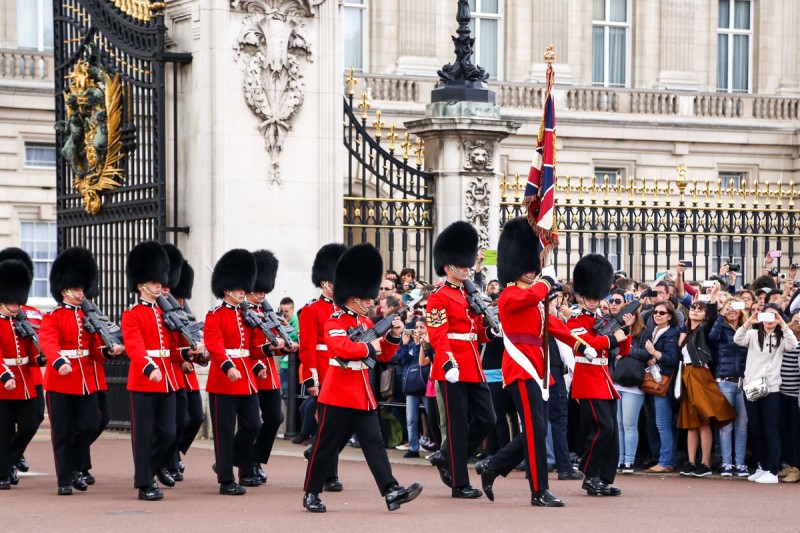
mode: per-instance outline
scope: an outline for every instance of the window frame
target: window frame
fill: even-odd
[[[473,29],[472,36],[475,40],[472,58],[473,64],[480,66],[478,59],[481,51],[480,24],[479,19],[498,20],[497,63],[497,73],[488,72],[490,75],[489,80],[496,81],[502,81],[504,74],[504,55],[505,33],[504,24],[505,0],[497,0],[498,4],[497,13],[484,12],[478,8],[482,8],[483,0],[475,0],[475,10],[470,9],[470,17]]]
[[[632,0],[625,0],[626,4],[626,21],[623,23],[610,20],[611,4],[611,0],[604,0],[605,9],[604,20],[595,20],[592,13],[592,31],[596,27],[602,27],[604,31],[603,59],[604,57],[603,79],[602,83],[591,80],[591,85],[597,87],[629,88],[631,84],[632,24]],[[621,85],[611,85],[609,80],[610,58],[609,44],[610,38],[610,33],[609,28],[625,28],[625,82]],[[593,74],[594,67],[593,58],[594,54],[593,44],[592,46],[592,53],[591,70]]]
[[[39,259],[34,252],[35,244],[40,242],[53,243],[57,244],[57,223],[54,221],[42,220],[19,220],[19,247],[27,252],[31,259],[34,265],[34,277],[36,271],[36,265],[43,263],[47,265],[47,277],[43,278],[34,278],[31,285],[30,298],[35,298],[42,302],[51,299],[49,283],[49,273],[53,263],[57,255],[57,249],[51,256],[48,248],[48,255],[47,259]],[[48,225],[48,240],[44,241],[37,240],[35,236],[37,225]],[[27,224],[32,225],[34,238],[29,240],[23,240],[23,227]],[[46,289],[44,294],[35,294],[35,283],[37,280],[46,282]],[[31,244],[27,248],[26,244]]]
[[[754,14],[755,12],[753,0],[744,0],[749,2],[750,11],[749,16],[749,28],[745,30],[735,28],[735,8],[736,0],[729,0],[729,22],[730,26],[726,28],[719,27],[719,17],[717,13],[717,35],[727,35],[728,46],[727,49],[727,74],[726,87],[719,87],[719,80],[715,82],[717,92],[736,94],[751,94],[753,89],[752,85],[753,71],[753,42],[754,37],[753,28]],[[744,91],[733,89],[734,65],[733,43],[735,35],[746,35],[748,38],[748,62],[747,66],[748,70],[747,89]],[[717,51],[717,65],[719,65],[720,55],[719,48]]]
[[[356,3],[351,0],[342,0],[342,21],[347,20],[344,15],[346,10],[360,10],[362,13],[362,67],[359,69],[354,66],[345,64],[344,67],[347,72],[353,66],[353,71],[361,73],[369,72],[369,60],[370,56],[369,51],[369,4],[370,0],[362,0],[362,3]],[[345,41],[344,32],[345,28],[343,23],[343,50],[344,60],[347,56],[344,49]]]
[[[36,46],[32,48],[19,46],[19,32],[17,35],[17,49],[22,50],[26,50],[40,52],[47,52],[52,53],[54,50],[54,44],[52,41],[49,45],[45,41],[44,23],[47,12],[52,16],[52,3],[47,0],[17,0],[17,9],[19,10],[24,3],[29,8],[31,3],[35,3],[36,15]]]
[[[24,141],[24,155],[23,168],[26,170],[55,170],[57,167],[57,156],[56,147],[53,143],[29,141]],[[38,165],[31,163],[28,157],[28,148],[51,148],[55,156],[52,166]]]

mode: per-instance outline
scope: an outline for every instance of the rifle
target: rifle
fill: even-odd
[[[498,311],[496,307],[489,307],[483,296],[471,280],[467,279],[464,282],[464,287],[467,294],[467,300],[471,311],[476,314],[483,315],[488,325],[496,334],[500,334],[502,330],[498,315]]]
[[[266,337],[269,343],[274,347],[278,346],[279,344],[277,336],[273,333],[272,329],[264,319],[265,315],[254,311],[254,305],[245,300],[239,306],[242,311],[242,318],[245,324],[246,325],[251,328],[260,330]]]
[[[13,317],[12,321],[15,333],[21,338],[30,338],[41,355],[42,351],[39,342],[38,335],[36,332],[37,327],[34,326],[28,319],[23,309],[20,309],[17,315]]]
[[[632,301],[620,310],[616,315],[608,316],[598,317],[594,326],[592,327],[593,331],[600,335],[608,336],[613,334],[614,332],[623,327],[622,318],[627,314],[634,314],[641,304],[639,301]]]
[[[203,339],[202,334],[204,323],[193,320],[189,316],[180,306],[170,294],[173,303],[163,296],[159,296],[155,299],[157,304],[162,310],[162,320],[168,329],[179,332],[186,341],[192,350],[196,350],[198,345]]]
[[[294,332],[294,328],[283,324],[279,319],[277,315],[267,300],[264,300],[261,305],[263,309],[264,322],[268,327],[277,329],[278,333],[283,340],[287,349],[290,350],[293,348],[293,342],[289,336],[290,333]]]
[[[416,298],[411,300],[395,313],[383,318],[376,323],[369,329],[363,324],[356,328],[352,327],[348,328],[347,334],[349,339],[355,342],[364,343],[369,343],[374,340],[382,338],[392,327],[392,322],[399,316],[404,320],[407,314],[413,311],[417,304],[423,299],[422,294]],[[377,361],[371,357],[367,357],[361,360],[370,369],[374,368]],[[336,357],[337,362],[345,366],[348,362],[340,357]]]
[[[83,320],[85,329],[90,333],[98,334],[108,350],[112,350],[115,344],[122,346],[123,342],[121,328],[116,324],[110,321],[94,303],[85,298],[81,304],[81,308],[84,314]]]

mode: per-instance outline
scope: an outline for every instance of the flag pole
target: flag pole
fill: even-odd
[[[544,315],[542,331],[543,375],[542,385],[543,389],[543,399],[546,401],[549,397],[550,363],[549,336],[548,326],[549,324],[550,295],[548,290],[544,307]],[[551,91],[554,78],[554,72],[551,64],[555,61],[555,55],[552,44],[547,46],[544,58],[547,65],[546,77],[545,108],[539,137],[543,138],[545,124],[544,115],[547,111],[548,100],[551,98]],[[549,264],[549,251],[550,245],[543,248],[540,257],[540,268],[543,268]],[[555,184],[556,178],[554,173],[554,187],[553,194],[555,194]],[[539,188],[539,194],[542,194],[544,188]],[[551,229],[552,233],[556,230],[555,225]],[[555,150],[555,141],[553,141],[553,150]],[[542,232],[541,228],[539,228],[537,233]],[[555,157],[552,164],[555,165]]]

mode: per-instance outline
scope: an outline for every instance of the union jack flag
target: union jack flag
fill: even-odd
[[[541,243],[543,264],[545,255],[559,244],[554,222],[555,206],[555,195],[556,133],[556,122],[554,102],[551,93],[554,76],[553,65],[549,63],[546,76],[546,89],[544,109],[537,140],[537,145],[529,173],[524,195],[523,206],[527,208],[527,217],[529,222],[538,235]]]

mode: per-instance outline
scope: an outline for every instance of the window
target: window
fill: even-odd
[[[748,0],[719,0],[718,9],[718,54],[717,77],[717,90],[721,92],[738,92],[745,93],[750,91],[750,78],[752,23],[752,2]]]
[[[344,65],[347,70],[351,67],[356,71],[363,72],[368,68],[366,59],[367,29],[366,19],[367,13],[367,0],[345,0],[343,4],[344,12],[344,39],[345,61]]]
[[[18,48],[23,49],[42,51],[53,51],[53,9],[51,0],[17,0],[17,16]]]
[[[54,145],[46,144],[25,143],[25,159],[24,166],[27,168],[41,168],[52,169],[56,168],[56,150]]]
[[[475,40],[474,53],[472,59],[473,63],[481,67],[490,74],[490,79],[502,79],[502,25],[501,0],[469,0],[471,14],[470,29]]]
[[[608,186],[615,185],[619,182],[621,184],[623,174],[621,169],[613,168],[596,168],[594,171],[595,185],[600,186],[605,185],[605,178],[608,177]]]
[[[629,0],[594,0],[593,7],[593,27],[592,84],[610,87],[627,87],[628,56],[629,58],[630,9]]]
[[[740,240],[735,242],[731,240],[725,241],[718,240],[711,245],[712,263],[712,271],[707,273],[707,277],[718,274],[722,264],[726,262],[730,264],[740,264],[740,268],[739,275],[736,280],[735,285],[740,287],[742,283],[741,273],[745,271],[743,260],[743,242]]]
[[[721,189],[740,189],[746,185],[745,173],[741,172],[729,172],[719,172],[718,177],[719,177]]]
[[[590,237],[589,248],[590,252],[606,256],[614,269],[615,270],[623,269],[622,264],[622,258],[624,251],[624,240],[614,235],[609,234],[607,239],[603,237],[594,236]]]
[[[48,222],[21,222],[20,229],[20,247],[29,254],[34,264],[34,279],[29,297],[49,297],[49,272],[57,253],[57,240],[56,223]]]

